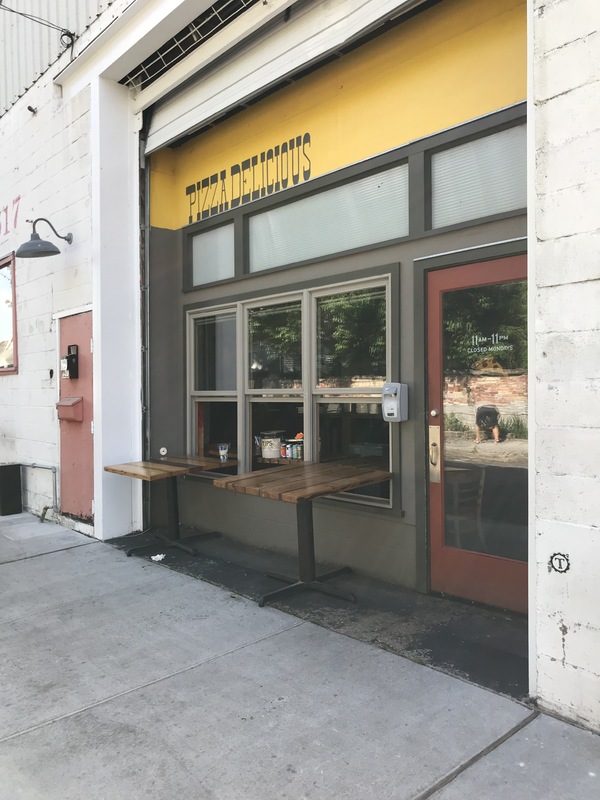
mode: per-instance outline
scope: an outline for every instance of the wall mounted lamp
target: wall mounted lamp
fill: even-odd
[[[32,258],[45,257],[59,254],[61,251],[53,243],[42,240],[36,230],[37,223],[41,221],[46,222],[50,227],[58,238],[65,240],[72,245],[73,237],[71,232],[64,236],[60,235],[49,221],[44,218],[37,218],[36,220],[26,220],[34,225],[30,240],[19,247],[15,255],[20,258]]]

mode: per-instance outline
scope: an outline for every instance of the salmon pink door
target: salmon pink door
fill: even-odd
[[[61,363],[58,413],[60,429],[60,499],[61,513],[91,522],[93,516],[93,427],[92,332],[92,312],[86,312],[59,319],[59,335]],[[68,376],[64,369],[64,357],[76,347],[77,359],[77,376]]]
[[[439,270],[428,274],[428,433],[430,548],[431,590],[521,612],[527,610],[527,343],[526,258],[521,256]]]

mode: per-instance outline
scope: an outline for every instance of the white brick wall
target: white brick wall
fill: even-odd
[[[592,727],[597,727],[600,716],[600,693],[598,689],[598,631],[600,627],[600,605],[598,601],[598,551],[600,547],[600,532],[597,527],[545,520],[537,523],[538,570],[539,578],[537,595],[538,617],[538,694],[542,705]],[[570,555],[571,563],[569,572],[562,574],[549,570],[548,563],[553,553],[566,551]]]
[[[543,53],[549,53],[562,47],[566,44],[585,38],[592,32],[600,30],[600,6],[596,0],[535,0],[534,7],[534,21],[536,45],[536,54]]]
[[[0,235],[0,255],[5,256],[29,239],[32,226],[25,220],[40,217],[47,217],[61,234],[72,231],[74,239],[73,246],[55,238],[50,228],[43,223],[38,224],[38,234],[57,243],[62,255],[47,259],[17,260],[15,271],[19,372],[15,375],[0,375],[0,462],[38,463],[58,466],[58,425],[55,408],[58,397],[59,358],[55,314],[91,304],[90,231],[89,89],[64,102],[47,74],[0,120],[0,147],[3,157],[0,161],[1,207],[20,195],[17,226],[11,218],[8,232],[3,226]],[[24,505],[38,514],[53,502],[52,472],[48,470],[23,469]],[[37,109],[35,114],[27,110],[27,105]]]
[[[595,0],[534,0],[533,92],[536,160],[535,166],[534,253],[537,290],[534,309],[536,397],[535,480],[535,629],[537,693],[540,705],[600,730],[600,473],[600,215],[600,47],[600,4]],[[549,566],[554,553],[568,555],[569,571],[560,574]]]

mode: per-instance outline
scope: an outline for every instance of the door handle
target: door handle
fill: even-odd
[[[437,443],[433,442],[430,446],[430,463],[433,467],[438,465],[438,460],[439,456],[438,451],[439,449]]]
[[[440,445],[441,429],[439,425],[429,425],[429,475],[430,483],[441,483],[441,467],[440,462],[441,450]]]

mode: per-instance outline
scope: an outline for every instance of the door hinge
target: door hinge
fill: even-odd
[[[92,337],[90,340],[90,353],[93,353],[94,351],[94,341]]]
[[[90,429],[92,436],[94,433],[94,423],[93,419],[90,423]]]

